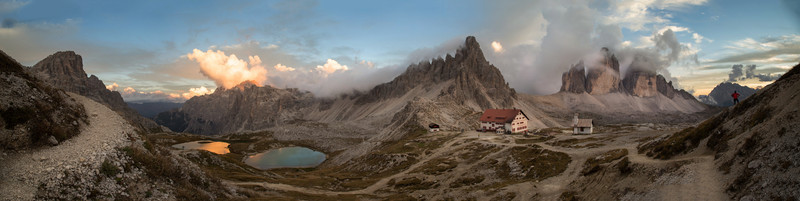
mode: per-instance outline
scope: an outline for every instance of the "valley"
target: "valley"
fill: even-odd
[[[612,199],[647,197],[659,200],[686,199],[725,200],[723,188],[699,189],[692,186],[714,187],[721,183],[714,177],[713,156],[705,152],[667,161],[654,160],[638,152],[637,148],[642,142],[670,134],[691,125],[629,124],[599,127],[600,132],[590,135],[573,135],[565,129],[530,136],[516,135],[502,135],[472,131],[422,132],[397,141],[369,153],[362,163],[347,163],[339,165],[326,161],[317,168],[257,170],[242,163],[241,159],[248,153],[289,145],[315,146],[301,142],[273,141],[271,133],[249,134],[233,134],[211,138],[196,136],[153,135],[150,140],[165,146],[190,140],[209,139],[231,142],[231,154],[216,155],[195,150],[178,152],[223,179],[225,183],[252,190],[264,198],[292,197],[314,199],[409,199],[460,200],[479,200],[502,199],[527,200],[531,199],[554,200],[565,196],[607,198]],[[578,189],[593,189],[598,184],[586,183],[592,180],[605,180],[622,177],[634,183],[620,183],[603,186],[604,190],[577,194]],[[619,149],[621,153],[599,161],[593,161]],[[335,157],[339,152],[327,153],[329,158]],[[397,160],[407,155],[404,162]],[[682,192],[677,198],[675,191]],[[253,148],[243,150],[236,147]],[[360,177],[358,171],[364,171]]]

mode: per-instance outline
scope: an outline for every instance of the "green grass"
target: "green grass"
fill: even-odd
[[[552,146],[558,146],[566,148],[594,148],[603,146],[605,145],[601,143],[597,143],[594,141],[603,141],[609,139],[610,137],[601,138],[589,137],[587,138],[573,138],[569,139],[545,143]],[[591,143],[588,142],[593,142]]]
[[[100,172],[104,175],[109,177],[113,177],[114,176],[120,172],[120,169],[117,167],[107,159],[105,159],[102,164],[100,168]]]

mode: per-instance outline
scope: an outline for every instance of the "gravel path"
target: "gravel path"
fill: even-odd
[[[68,94],[83,104],[89,117],[90,125],[84,125],[80,134],[53,147],[47,147],[15,153],[3,153],[0,159],[0,200],[33,200],[39,184],[51,178],[59,178],[64,177],[62,170],[77,168],[92,168],[99,167],[107,155],[128,141],[125,133],[133,133],[133,128],[116,113],[105,106],[82,96],[70,93]]]

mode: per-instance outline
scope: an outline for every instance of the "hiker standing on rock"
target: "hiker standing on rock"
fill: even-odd
[[[738,104],[739,103],[739,99],[738,98],[740,94],[738,93],[736,92],[738,91],[733,91],[735,92],[731,95],[733,98],[733,100],[734,104]]]

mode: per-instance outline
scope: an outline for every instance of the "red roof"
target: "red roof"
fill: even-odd
[[[481,122],[485,122],[506,123],[511,123],[517,115],[517,114],[522,113],[525,118],[529,119],[521,110],[517,109],[486,109],[480,119]]]

